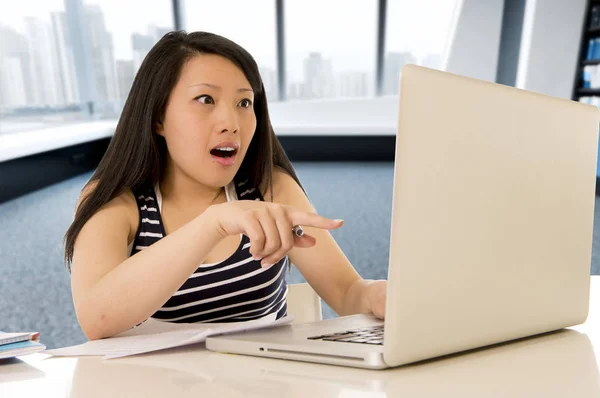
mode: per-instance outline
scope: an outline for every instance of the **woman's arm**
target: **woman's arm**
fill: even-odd
[[[127,252],[132,217],[137,217],[137,206],[131,193],[121,196],[108,203],[89,219],[77,237],[74,248],[71,283],[74,305],[79,322],[84,333],[90,340],[111,336],[126,330],[147,319],[168,300],[171,296],[186,280],[222,238],[210,217],[209,212],[205,212],[187,224],[130,258]]]
[[[75,309],[82,329],[88,338],[95,339],[112,336],[130,328],[148,318],[166,302],[198,267],[218,242],[226,236],[243,233],[250,238],[252,254],[262,257],[275,256],[281,258],[293,247],[308,247],[314,245],[314,237],[292,239],[292,223],[327,229],[338,228],[342,223],[288,206],[258,201],[236,201],[211,206],[187,224],[133,256],[128,257],[127,244],[137,217],[137,207],[134,196],[129,193],[115,199],[104,206],[86,222],[75,242],[72,266],[72,290]]]
[[[360,277],[333,238],[330,231],[303,226],[304,231],[316,239],[316,244],[309,248],[294,248],[289,253],[290,260],[299,270],[320,297],[339,315],[345,315],[361,313],[373,313],[381,319],[385,314],[385,301],[386,281],[379,281],[365,280]],[[287,173],[278,170],[274,173],[273,194],[273,202],[291,206],[309,212],[315,212],[310,202],[298,184]],[[268,190],[264,196],[270,198],[270,194]]]

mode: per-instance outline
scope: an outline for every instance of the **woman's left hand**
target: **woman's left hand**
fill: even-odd
[[[386,299],[387,280],[374,280],[367,284],[364,289],[362,293],[362,300],[366,307],[378,318],[383,319],[385,318]]]

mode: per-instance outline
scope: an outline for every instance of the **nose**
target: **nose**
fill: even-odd
[[[239,131],[239,127],[238,118],[235,109],[228,105],[221,104],[217,112],[217,130],[221,133],[229,132],[234,134]]]

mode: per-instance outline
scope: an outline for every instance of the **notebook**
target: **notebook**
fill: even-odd
[[[45,350],[46,346],[36,341],[39,337],[39,332],[11,333],[0,332],[0,359],[2,359],[25,355]]]
[[[0,345],[0,359],[13,358],[11,357],[21,356],[38,352],[45,350],[46,346],[34,340],[27,340],[8,344]]]
[[[7,344],[36,339],[39,337],[39,333],[35,332],[35,333],[30,332],[24,333],[10,333],[0,332],[0,346]]]

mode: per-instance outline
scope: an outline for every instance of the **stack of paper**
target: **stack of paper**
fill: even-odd
[[[44,353],[56,356],[102,356],[106,359],[117,358],[203,342],[209,336],[272,327],[292,323],[293,316],[287,316],[277,320],[270,318],[265,318],[253,321],[232,323],[181,324],[162,322],[150,319],[143,324],[111,338],[92,341],[76,346],[48,350]]]
[[[0,332],[0,359],[15,357],[42,351],[47,347],[37,341],[39,337],[39,333],[35,332],[19,333],[8,333]]]

